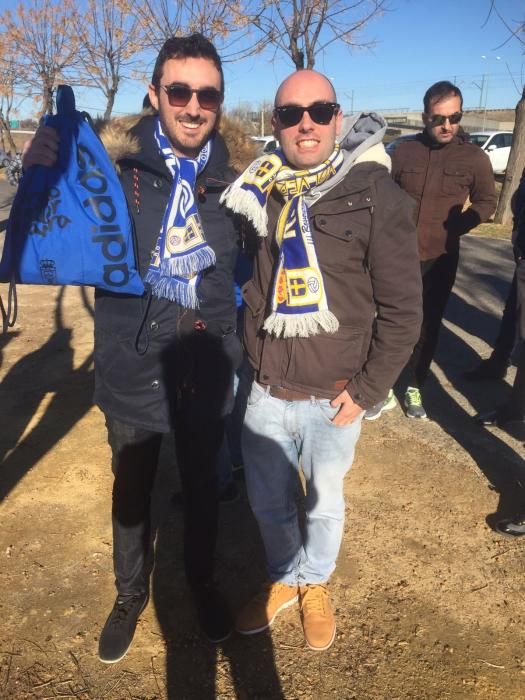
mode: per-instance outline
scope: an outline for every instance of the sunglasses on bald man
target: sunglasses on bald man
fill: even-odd
[[[335,114],[339,111],[340,107],[339,103],[317,102],[307,107],[292,105],[286,105],[275,107],[274,114],[285,128],[297,125],[303,118],[304,112],[308,112],[309,116],[315,124],[324,125],[329,124]]]

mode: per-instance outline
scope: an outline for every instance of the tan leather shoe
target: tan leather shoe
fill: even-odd
[[[303,629],[307,644],[310,649],[320,651],[328,649],[332,644],[335,638],[336,628],[335,618],[330,603],[327,587],[321,584],[308,584],[299,588],[300,605]]]
[[[262,631],[270,626],[279,612],[292,605],[298,600],[298,588],[295,586],[291,586],[278,582],[268,581],[264,585],[260,592],[246,604],[239,614],[236,621],[236,628],[239,633],[247,635],[254,634]]]

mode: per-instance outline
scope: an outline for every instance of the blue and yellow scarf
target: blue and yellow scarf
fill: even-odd
[[[203,171],[209,159],[212,145],[211,139],[206,143],[196,159],[183,158],[175,155],[167,138],[164,134],[159,120],[156,121],[155,138],[160,151],[173,178],[172,189],[155,249],[145,279],[151,286],[153,295],[175,301],[187,308],[198,308],[197,287],[203,270],[215,265],[215,254],[206,242],[194,195],[197,176]]]
[[[283,153],[279,150],[254,161],[236,181],[226,190],[221,199],[232,211],[245,216],[252,222],[259,236],[267,236],[267,220],[266,207],[274,186],[286,201],[277,222],[276,241],[279,247],[279,262],[273,283],[271,313],[264,323],[264,329],[276,336],[289,337],[306,337],[318,334],[322,330],[332,333],[337,331],[340,323],[328,307],[323,278],[318,262],[310,226],[308,207],[304,196],[336,174],[341,167],[344,159],[340,148],[338,144],[326,161],[314,168],[306,170],[294,170],[286,165]]]

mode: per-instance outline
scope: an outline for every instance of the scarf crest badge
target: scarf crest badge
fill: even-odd
[[[285,202],[278,219],[275,238],[279,248],[279,260],[273,283],[271,312],[264,324],[265,330],[278,337],[307,337],[319,334],[322,330],[329,333],[335,333],[339,326],[338,320],[328,307],[323,276],[318,262],[310,224],[309,211],[304,195],[315,192],[316,188],[334,176],[342,166],[344,158],[338,144],[327,160],[314,168],[306,170],[294,170],[286,165],[283,153],[279,151],[255,160],[246,170],[224,193],[221,200],[233,211],[243,215],[251,221],[259,235],[267,236],[267,220],[266,207],[273,188],[277,188]]]
[[[202,172],[208,163],[212,146],[211,139],[204,145],[196,159],[183,158],[175,155],[167,138],[164,134],[159,120],[157,120],[155,131],[155,139],[168,169],[173,177],[173,184],[155,249],[145,279],[151,286],[153,295],[175,301],[187,308],[198,308],[197,288],[203,271],[215,264],[215,254],[206,241],[194,194],[197,176]]]

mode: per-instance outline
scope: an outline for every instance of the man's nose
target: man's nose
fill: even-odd
[[[309,131],[314,127],[314,123],[309,114],[307,110],[304,110],[299,126],[299,131]]]
[[[187,113],[191,116],[199,116],[200,112],[200,106],[197,95],[196,93],[192,93],[191,100],[187,103],[186,108]]]

